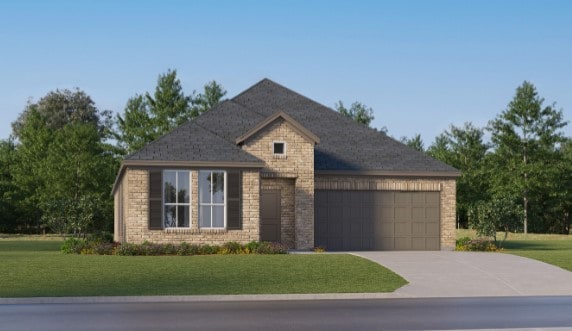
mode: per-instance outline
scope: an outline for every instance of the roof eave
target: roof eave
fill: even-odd
[[[372,176],[395,177],[419,177],[442,178],[457,178],[461,176],[461,171],[399,171],[377,170],[315,170],[315,175],[336,176]]]
[[[268,117],[249,130],[244,134],[236,138],[235,142],[237,145],[242,143],[249,138],[266,127],[277,119],[281,118],[296,131],[309,141],[315,144],[320,144],[320,138],[307,129],[294,119],[283,111],[280,111]]]

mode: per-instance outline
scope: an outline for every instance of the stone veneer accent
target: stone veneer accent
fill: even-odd
[[[314,143],[308,140],[294,129],[283,118],[279,118],[274,121],[247,139],[242,146],[243,150],[265,161],[266,165],[260,174],[264,179],[263,184],[272,182],[265,179],[273,178],[289,178],[294,181],[294,249],[309,249],[314,247]],[[285,142],[286,155],[282,156],[273,155],[273,143],[278,141]],[[282,208],[282,222],[288,222],[288,209]],[[282,191],[282,200],[290,194]],[[273,185],[281,185],[282,181],[275,181]],[[291,240],[288,233],[284,240]],[[283,224],[283,229],[291,225]],[[281,205],[288,204],[282,201]]]
[[[376,190],[399,191],[436,191],[440,192],[440,240],[441,250],[454,250],[456,237],[456,180],[448,178],[439,179],[425,178],[405,178],[401,179],[376,176],[344,176],[316,175],[315,180],[315,190]]]
[[[123,191],[123,213],[122,217],[117,203],[115,212],[116,220],[116,229],[115,240],[120,242],[139,243],[146,241],[156,243],[178,243],[185,242],[193,244],[220,244],[230,241],[245,243],[255,240],[259,240],[259,207],[260,177],[257,170],[242,170],[242,230],[214,230],[198,228],[198,170],[192,170],[191,191],[191,228],[177,229],[149,230],[148,222],[149,212],[149,173],[147,168],[127,168],[122,178],[121,189],[117,189],[115,195],[115,202],[119,201],[119,192]],[[122,235],[120,228],[124,229]]]

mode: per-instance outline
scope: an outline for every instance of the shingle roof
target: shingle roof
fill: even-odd
[[[246,152],[239,147],[232,143],[200,126],[193,121],[189,121],[179,126],[169,133],[148,144],[138,151],[126,157],[126,160],[167,161],[190,161],[225,162],[262,162],[260,159]]]
[[[269,116],[277,110],[284,111],[320,138],[320,144],[315,147],[315,170],[337,170],[360,171],[372,170],[385,171],[414,172],[458,172],[453,167],[406,146],[383,133],[356,122],[342,115],[337,112],[274,82],[269,79],[265,79],[235,97],[232,101],[252,111],[265,116]]]
[[[242,150],[235,144],[235,140],[266,119],[280,111],[290,116],[319,138],[320,142],[315,148],[315,171],[379,171],[396,172],[457,173],[457,170],[420,152],[414,150],[380,132],[355,122],[333,110],[276,83],[268,79],[264,79],[230,100],[225,101],[192,121],[181,126],[127,158],[131,160],[199,161],[260,162],[262,161]]]

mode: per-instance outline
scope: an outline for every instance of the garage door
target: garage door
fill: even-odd
[[[315,191],[315,246],[324,246],[328,250],[440,250],[440,229],[439,192],[404,192],[382,191],[327,191]]]

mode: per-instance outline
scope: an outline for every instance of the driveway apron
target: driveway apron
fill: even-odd
[[[390,269],[405,278],[409,284],[397,290],[394,294],[401,297],[467,297],[514,296],[572,295],[572,272],[539,261],[503,253],[455,252],[444,251],[424,252],[398,251],[388,252],[371,251],[352,253],[378,263]]]

